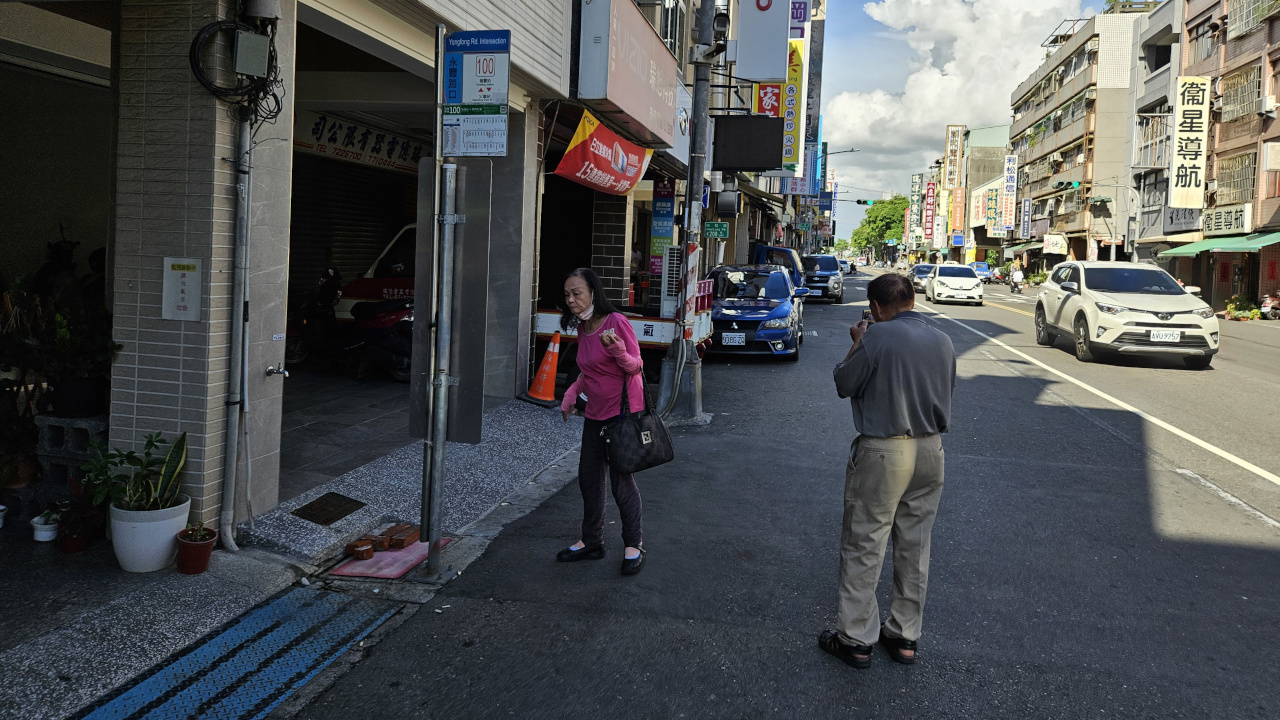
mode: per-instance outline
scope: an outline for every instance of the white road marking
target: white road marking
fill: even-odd
[[[1280,531],[1280,522],[1272,518],[1241,499],[1195,473],[1186,469],[1178,468],[1176,472],[1201,484],[1228,503],[1239,508],[1251,516]]]
[[[1123,401],[1107,393],[1050,366],[1016,349],[1009,345],[943,313],[936,313],[939,317],[944,318],[997,345],[1025,360],[1131,413],[1256,475],[1280,487],[1280,477],[1235,455]]]

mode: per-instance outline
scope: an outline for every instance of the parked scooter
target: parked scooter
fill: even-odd
[[[318,359],[326,360],[336,368],[363,376],[370,364],[380,367],[398,381],[407,382],[410,376],[413,312],[412,300],[404,299],[355,303],[350,309],[354,324],[340,327],[336,319],[335,308],[342,295],[342,278],[337,269],[330,266],[322,272],[316,291],[291,317],[286,332],[286,365],[296,365]]]
[[[362,361],[358,369],[361,376],[368,362],[379,366],[399,382],[408,382],[411,376],[411,358],[414,314],[412,300],[401,299],[395,300],[356,303],[351,309],[355,324],[354,344],[348,349],[362,353]]]
[[[1262,319],[1280,320],[1280,289],[1270,295],[1263,295],[1260,304],[1260,315]]]
[[[342,278],[337,268],[330,266],[321,272],[315,292],[291,316],[287,325],[285,355],[285,361],[288,366],[299,365],[316,356],[335,357],[343,348],[338,332],[335,309],[342,296]]]

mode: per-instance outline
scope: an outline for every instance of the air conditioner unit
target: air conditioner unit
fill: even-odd
[[[682,270],[681,249],[679,245],[664,247],[662,270],[660,313],[663,318],[674,318],[679,304],[679,284]]]
[[[1223,109],[1223,100],[1222,96],[1218,96],[1213,99],[1212,106],[1213,111],[1221,112]]]
[[[1095,37],[1089,40],[1087,46],[1087,50],[1090,52],[1097,52],[1100,46],[1099,39]]]
[[[1270,96],[1266,96],[1261,99],[1261,108],[1257,114],[1261,116],[1269,117],[1274,119],[1276,116],[1277,106],[1277,102],[1275,98]]]
[[[1217,191],[1218,181],[1215,179],[1206,181],[1206,192],[1213,193]]]
[[[1058,152],[1053,152],[1049,157],[1049,161],[1052,163],[1061,163],[1064,159],[1062,153]]]
[[[1097,89],[1092,87],[1085,90],[1084,97],[1086,101],[1091,101],[1095,100],[1097,96]]]

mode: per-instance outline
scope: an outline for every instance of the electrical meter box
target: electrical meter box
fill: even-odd
[[[235,71],[239,74],[262,78],[267,76],[268,70],[270,50],[270,40],[267,36],[239,29],[236,33],[235,56]]]

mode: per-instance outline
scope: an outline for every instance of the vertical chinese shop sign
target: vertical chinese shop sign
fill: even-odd
[[[1174,145],[1171,168],[1169,208],[1205,208],[1205,180],[1208,136],[1211,106],[1209,77],[1196,76],[1179,76],[1177,82],[1177,92],[1174,109]]]
[[[674,244],[675,180],[667,178],[659,178],[654,181],[651,232],[650,275],[660,277],[662,273],[663,254],[666,248]]]

